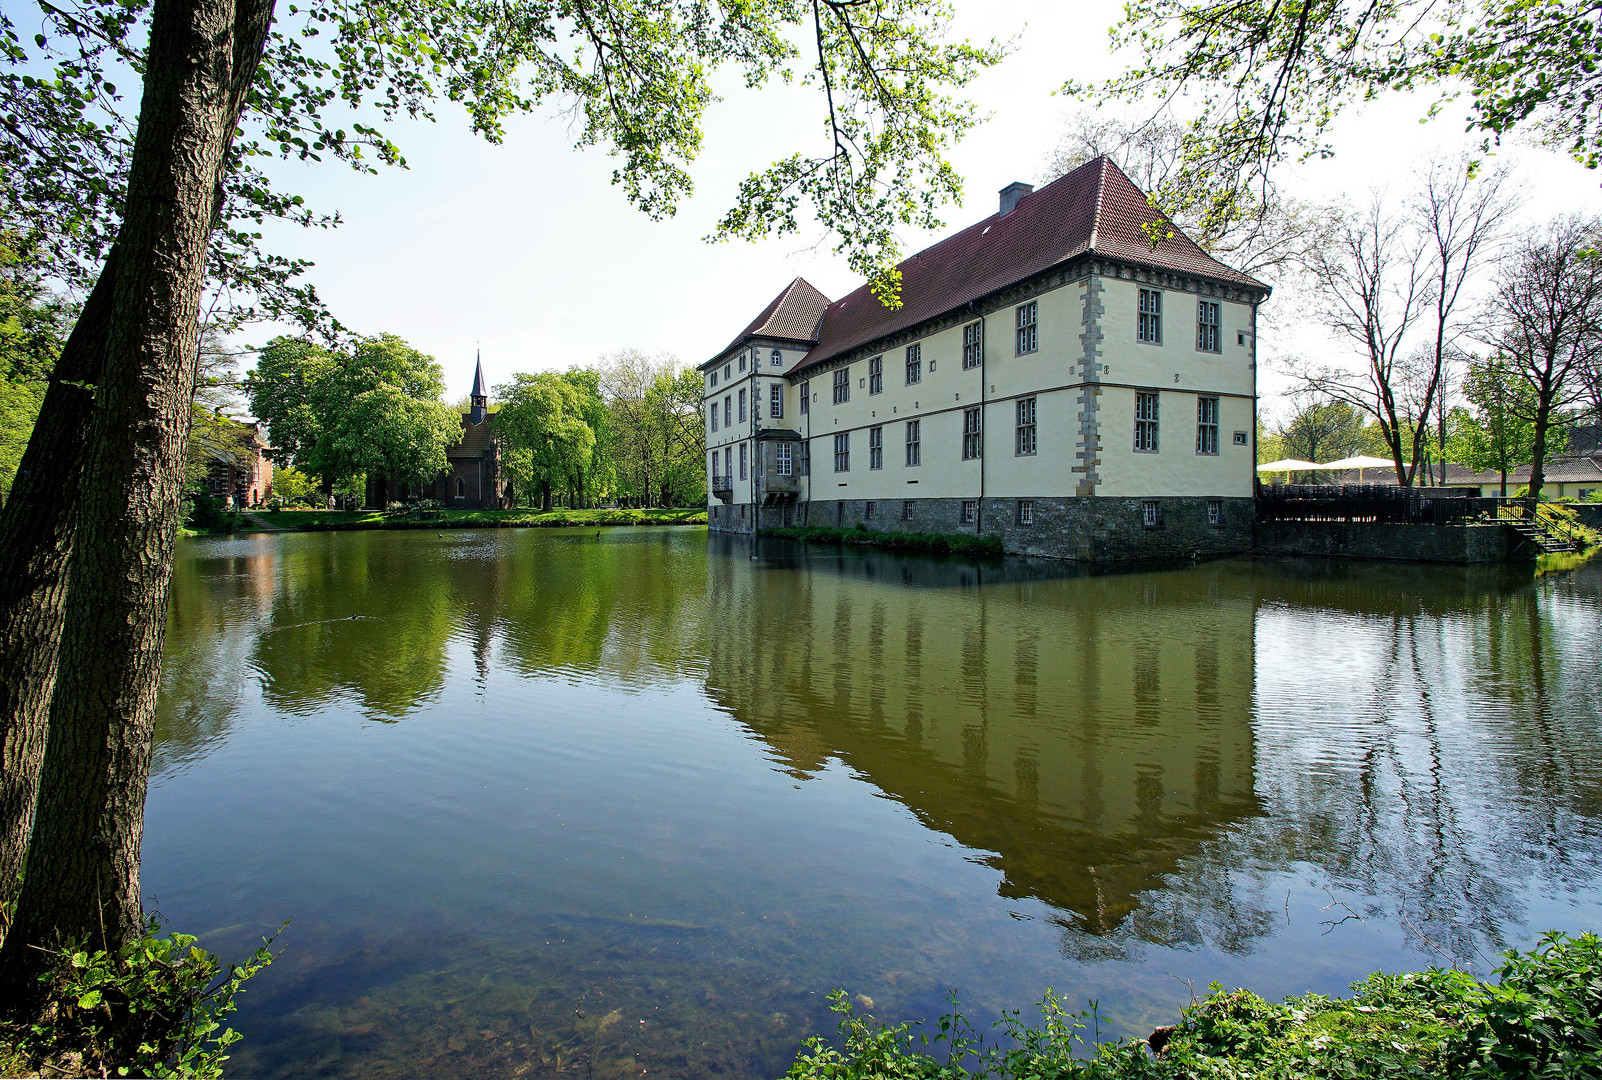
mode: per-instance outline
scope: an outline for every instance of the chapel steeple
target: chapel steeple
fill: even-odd
[[[470,394],[470,410],[469,417],[470,423],[476,426],[483,423],[487,412],[488,394],[482,369],[481,350],[479,350],[474,380]]]

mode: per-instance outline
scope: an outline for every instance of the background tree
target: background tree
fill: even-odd
[[[503,467],[512,477],[515,484],[539,492],[542,510],[552,509],[553,490],[566,485],[570,491],[582,491],[582,476],[590,464],[596,434],[585,419],[581,391],[563,376],[549,372],[534,374],[516,374],[511,381],[495,388],[500,405],[494,432],[501,442]]]
[[[670,354],[650,354],[628,348],[603,359],[601,369],[601,389],[616,433],[614,459],[621,495],[641,505],[670,505],[704,501],[705,436],[702,427],[700,376]]]
[[[647,409],[656,419],[661,431],[662,460],[657,503],[663,507],[704,504],[706,496],[706,462],[705,430],[701,408],[703,383],[700,374],[693,368],[677,366],[657,374],[647,393]]]
[[[327,419],[321,407],[334,376],[335,358],[331,349],[305,338],[284,336],[273,339],[257,352],[256,364],[244,381],[244,390],[251,412],[268,427],[272,459],[280,465],[290,465],[318,478],[324,495],[331,493],[334,483],[342,477],[331,471],[322,471],[326,463],[315,459],[315,449],[323,437]]]
[[[1531,466],[1528,495],[1532,501],[1540,498],[1547,455],[1552,451],[1554,429],[1565,420],[1561,411],[1583,398],[1585,387],[1580,375],[1602,349],[1602,260],[1597,257],[1602,240],[1602,221],[1570,215],[1553,221],[1543,230],[1524,236],[1502,261],[1487,343],[1507,360],[1508,370],[1524,382],[1534,397],[1529,458]]]
[[[1346,401],[1320,398],[1303,394],[1291,416],[1278,429],[1280,456],[1318,462],[1383,451],[1385,444],[1376,440],[1376,432],[1367,413]]]
[[[1424,256],[1429,282],[1429,376],[1434,381],[1437,448],[1444,483],[1447,435],[1446,410],[1458,341],[1464,331],[1458,308],[1471,284],[1486,264],[1495,258],[1503,229],[1515,203],[1505,191],[1508,173],[1500,169],[1475,171],[1466,159],[1432,162],[1422,176],[1410,210],[1424,238]]]
[[[1330,209],[1283,195],[1273,184],[1254,191],[1188,167],[1185,149],[1188,128],[1173,120],[1134,123],[1085,111],[1072,118],[1048,160],[1042,178],[1048,182],[1101,155],[1110,156],[1161,211],[1192,240],[1226,264],[1254,276],[1288,277],[1301,269],[1310,252],[1325,242],[1334,223]]]
[[[1530,460],[1534,449],[1535,419],[1539,406],[1533,388],[1513,370],[1512,366],[1503,356],[1494,355],[1471,361],[1462,391],[1473,409],[1453,409],[1449,448],[1453,459],[1477,471],[1494,470],[1500,474],[1500,496],[1507,497],[1507,476],[1514,467]]]
[[[398,476],[405,482],[429,481],[446,467],[445,448],[461,438],[460,412],[443,403],[444,378],[440,365],[395,335],[385,334],[359,341],[350,349],[331,350],[303,338],[277,338],[259,351],[257,366],[244,380],[252,411],[268,425],[273,459],[319,477],[325,497],[340,482],[369,474]]]
[[[1422,458],[1441,373],[1428,350],[1405,352],[1410,330],[1427,312],[1429,272],[1424,262],[1425,240],[1410,224],[1387,212],[1378,194],[1374,196],[1366,210],[1343,221],[1331,246],[1316,251],[1309,266],[1330,327],[1357,347],[1361,366],[1293,364],[1292,373],[1304,391],[1349,404],[1376,418],[1400,486],[1410,487]]]
[[[575,367],[561,374],[561,378],[573,388],[578,397],[579,413],[593,435],[592,445],[588,458],[575,476],[575,484],[570,493],[571,506],[588,506],[591,500],[610,489],[615,475],[613,456],[615,445],[613,426],[600,390],[600,373],[597,369]]]

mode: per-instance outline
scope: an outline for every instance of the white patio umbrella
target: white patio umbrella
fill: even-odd
[[[1344,471],[1356,468],[1359,472],[1359,480],[1361,483],[1363,470],[1367,468],[1394,468],[1394,462],[1388,459],[1382,459],[1372,456],[1359,455],[1337,460],[1318,467],[1324,469],[1339,470]]]
[[[1263,464],[1257,466],[1257,472],[1283,472],[1287,474],[1292,471],[1315,471],[1326,467],[1319,464],[1297,459],[1282,459],[1276,461]]]

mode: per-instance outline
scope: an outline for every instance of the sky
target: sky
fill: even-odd
[[[360,334],[395,333],[437,359],[444,369],[450,401],[466,395],[478,351],[492,386],[520,371],[562,370],[628,347],[700,364],[721,349],[797,274],[836,299],[860,284],[817,228],[758,243],[705,243],[744,176],[791,152],[816,149],[824,139],[818,90],[783,86],[752,92],[722,78],[724,97],[705,117],[703,151],[692,167],[697,189],[670,221],[654,222],[632,207],[610,181],[614,162],[602,149],[573,150],[570,126],[555,108],[511,120],[502,146],[473,137],[460,113],[442,108],[438,123],[396,123],[390,129],[411,167],[362,176],[335,164],[278,166],[276,175],[318,210],[339,210],[344,225],[326,232],[281,228],[268,239],[276,249],[316,263],[308,276],[338,319]],[[1065,79],[1094,80],[1118,73],[1123,59],[1109,54],[1107,31],[1123,9],[1116,1],[981,4],[958,0],[957,35],[1014,39],[1013,54],[970,85],[968,92],[987,119],[952,150],[951,161],[964,179],[964,204],[943,209],[944,229],[901,236],[907,254],[994,212],[999,190],[1014,181],[1037,182],[1070,117],[1087,106],[1055,95]],[[1279,178],[1287,192],[1304,198],[1366,200],[1371,188],[1404,195],[1415,170],[1432,158],[1474,145],[1451,106],[1430,124],[1419,123],[1431,99],[1391,95],[1342,116],[1334,130],[1335,159],[1296,167]],[[1507,146],[1498,157],[1516,170],[1528,193],[1522,228],[1563,209],[1602,213],[1602,177],[1549,150]],[[1264,335],[1261,385],[1270,414],[1282,407],[1284,358],[1295,355],[1341,360],[1345,352],[1306,305],[1281,289],[1275,321]],[[276,328],[254,327],[242,339],[259,345]]]

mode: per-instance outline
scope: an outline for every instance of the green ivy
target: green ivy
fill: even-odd
[[[41,977],[44,1001],[31,1023],[9,1027],[4,1034],[15,1053],[36,1066],[48,1062],[79,1075],[174,1077],[221,1077],[227,1049],[242,1037],[222,1023],[237,1007],[235,999],[245,982],[273,962],[270,937],[244,963],[223,965],[215,955],[198,947],[194,936],[176,933],[163,938],[158,920],[151,916],[144,936],[112,952],[72,946],[54,954],[56,962]]]

